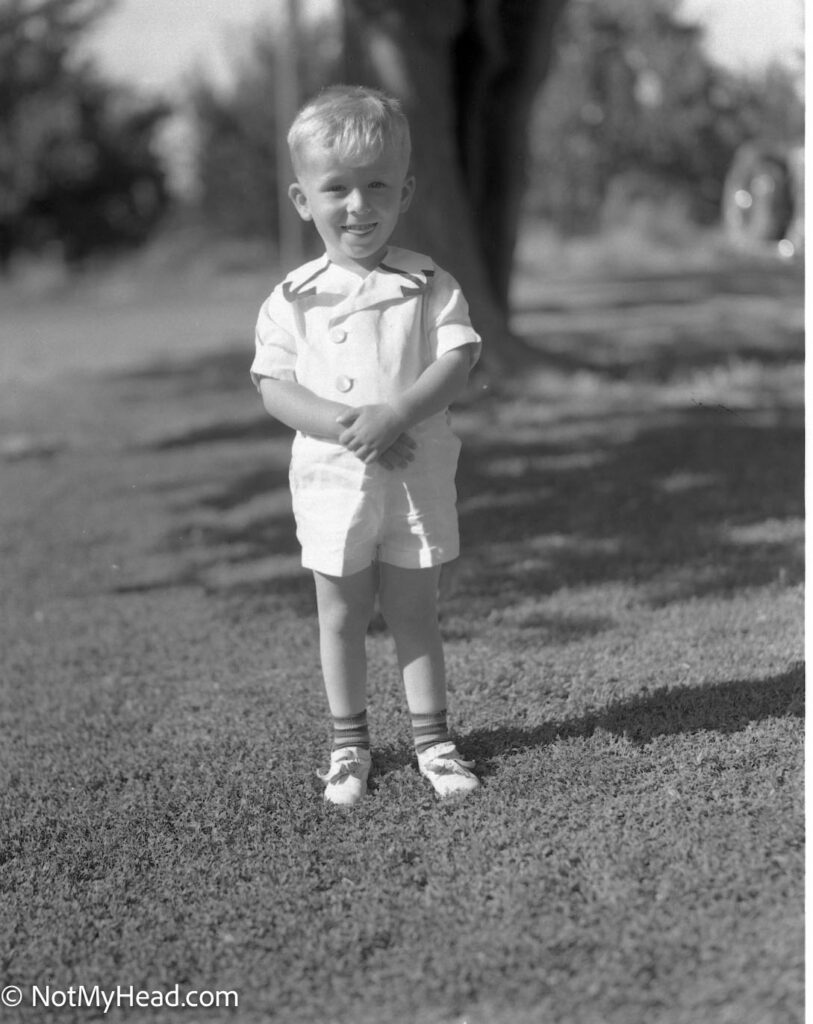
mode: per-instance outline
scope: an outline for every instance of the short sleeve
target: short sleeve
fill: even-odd
[[[471,364],[473,367],[481,355],[482,340],[472,327],[469,315],[468,304],[457,281],[450,274],[436,266],[429,306],[427,328],[435,359],[453,350],[465,346],[470,346]]]
[[[275,289],[260,309],[255,334],[255,356],[250,369],[251,378],[258,389],[262,378],[271,378],[283,380],[295,380],[297,353],[293,321],[290,304],[283,297],[280,289]]]

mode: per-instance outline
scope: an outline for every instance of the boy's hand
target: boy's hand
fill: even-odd
[[[367,464],[380,460],[386,468],[402,467],[412,460],[415,441],[403,430],[404,424],[392,407],[383,403],[363,406],[349,410],[337,418],[337,422],[346,428],[338,438],[339,443]]]
[[[391,447],[380,456],[378,460],[386,469],[406,468],[415,458],[416,443],[409,434],[403,433],[396,440]]]

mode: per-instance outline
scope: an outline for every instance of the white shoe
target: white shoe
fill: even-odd
[[[471,770],[476,762],[464,760],[453,742],[444,742],[433,746],[418,755],[419,772],[430,781],[438,795],[442,798],[466,794],[479,788],[480,782]]]
[[[326,784],[324,799],[328,802],[343,806],[352,806],[359,802],[366,793],[368,777],[371,765],[371,756],[369,750],[357,747],[345,747],[331,752],[331,767],[325,771],[317,771],[317,775]]]

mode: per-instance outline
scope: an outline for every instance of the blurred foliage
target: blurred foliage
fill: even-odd
[[[277,110],[274,99],[278,92],[276,60],[278,40],[272,26],[258,30],[251,43],[247,59],[235,69],[231,88],[225,89],[202,77],[192,87],[192,102],[198,134],[198,183],[201,209],[208,223],[228,234],[240,236],[278,237],[276,144],[277,140]],[[300,53],[308,58],[299,62],[297,91],[303,98],[341,77],[341,56],[336,35],[318,24],[301,27]]]
[[[790,71],[774,66],[759,74],[736,74],[712,62],[703,48],[703,27],[684,20],[677,0],[570,0],[558,32],[556,64],[541,93],[529,128],[531,139],[527,210],[571,234],[599,228],[603,218],[641,201],[677,204],[681,216],[703,224],[719,218],[725,180],[738,149],[748,140],[789,141],[802,137],[804,118],[803,100]],[[235,70],[233,85],[227,92],[202,79],[193,87],[193,106],[197,123],[200,202],[207,221],[228,233],[243,236],[277,237],[277,207],[275,35],[271,25],[252,40],[249,58]],[[320,24],[304,30],[298,89],[303,96],[344,75],[335,35]]]
[[[96,250],[117,248],[143,241],[167,204],[164,173],[152,146],[157,129],[169,111],[163,104],[141,102],[131,91],[103,80],[89,62],[79,59],[79,48],[84,35],[111,4],[106,0],[3,0],[0,4],[0,269],[7,269],[15,252],[41,250],[55,243],[68,263],[77,263]]]
[[[718,218],[724,182],[735,153],[743,142],[756,138],[791,140],[803,134],[803,102],[789,71],[774,66],[762,75],[736,75],[713,63],[703,49],[703,29],[682,19],[676,0],[571,0],[560,26],[556,63],[539,99],[532,123],[532,158],[529,179],[529,209],[568,233],[596,229],[605,205],[627,208],[637,200],[678,201],[689,218],[705,224]]]

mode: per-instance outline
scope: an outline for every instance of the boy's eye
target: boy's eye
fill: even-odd
[[[386,188],[385,182],[375,181],[370,184],[370,187],[375,189]]]

